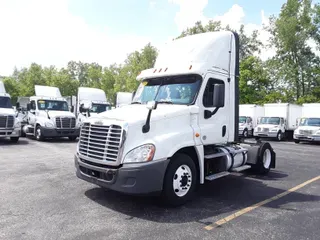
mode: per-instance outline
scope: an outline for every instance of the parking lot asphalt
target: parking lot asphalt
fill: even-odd
[[[271,171],[268,176],[256,176],[249,173],[231,175],[206,184],[200,187],[194,200],[179,208],[165,208],[156,197],[134,197],[106,190],[76,178],[73,160],[76,144],[67,140],[60,140],[40,142],[31,139],[21,138],[18,144],[12,144],[8,141],[0,140],[0,239],[185,239],[282,239],[320,239],[320,178],[309,183],[305,181],[319,177],[320,173],[320,145],[308,144],[295,144],[291,142],[271,142],[277,154],[277,168]],[[251,208],[255,204],[283,193],[303,183],[306,185],[255,208]],[[214,224],[224,219],[229,220],[220,226]]]

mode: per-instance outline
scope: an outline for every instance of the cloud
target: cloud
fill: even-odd
[[[257,24],[255,23],[250,23],[244,24],[245,13],[243,9],[239,4],[235,4],[225,13],[221,15],[217,15],[212,17],[205,16],[203,12],[206,7],[208,3],[208,0],[196,0],[198,1],[190,0],[167,0],[173,4],[179,5],[179,9],[175,17],[175,21],[179,32],[181,32],[187,28],[193,26],[197,21],[201,21],[203,24],[207,24],[210,20],[215,21],[220,21],[223,27],[229,25],[232,29],[239,30],[243,23],[245,27],[245,33],[250,34],[255,30],[259,30],[259,39],[263,44],[267,44],[270,37],[269,33],[263,29],[263,25],[268,25],[268,18],[265,14],[263,10],[261,10],[261,22]],[[261,49],[260,57],[264,60],[271,57],[275,54],[275,49]]]
[[[115,62],[122,62],[126,57],[128,53],[141,48],[146,44],[152,40],[147,37],[131,35],[111,36],[108,32],[108,28],[95,28],[87,24],[83,18],[71,14],[68,10],[68,0],[62,0],[48,1],[46,0],[0,0],[0,26],[1,34],[0,57],[0,75],[9,75],[12,73],[14,66],[21,67],[27,67],[33,62],[39,63],[45,66],[54,65],[58,67],[64,66],[71,60],[89,62],[97,62],[102,65],[105,66]]]
[[[205,22],[207,18],[204,15],[203,11],[207,5],[208,4],[208,0],[168,0],[169,2],[170,3],[175,4],[179,6],[179,10],[176,14],[175,19],[179,32],[181,32],[187,28],[188,27],[192,26],[196,23],[194,22],[200,21]]]

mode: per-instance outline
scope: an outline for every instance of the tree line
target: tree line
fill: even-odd
[[[292,103],[320,102],[320,56],[315,53],[314,49],[320,50],[320,4],[314,4],[311,0],[289,0],[283,5],[279,15],[269,17],[269,26],[264,29],[269,32],[271,37],[266,45],[259,40],[259,31],[255,30],[250,34],[246,34],[244,24],[237,31],[240,38],[240,103],[260,104],[280,101]],[[136,77],[143,69],[152,68],[155,62],[158,52],[156,48],[149,43],[142,49],[129,54],[123,64],[114,64],[104,67],[96,63],[87,63],[71,61],[63,68],[58,69],[54,66],[45,67],[33,62],[28,68],[15,69],[11,76],[4,78],[5,87],[12,97],[12,103],[16,102],[18,96],[34,96],[34,85],[58,86],[63,96],[77,95],[77,88],[83,86],[104,89],[110,102],[115,103],[116,93],[120,91],[127,91],[132,92],[137,88],[138,84]],[[224,26],[220,21],[211,21],[205,25],[200,22],[182,32],[177,38],[204,32],[223,30],[233,30],[228,26]],[[260,58],[259,54],[262,48],[275,48],[275,56],[265,61]]]

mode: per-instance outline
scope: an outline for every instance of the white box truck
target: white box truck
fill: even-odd
[[[77,118],[77,122],[81,125],[82,123],[86,118],[96,116],[101,113],[107,111],[111,109],[111,105],[107,100],[106,94],[105,93],[102,89],[85,87],[79,87],[77,96],[76,101],[75,114]]]
[[[74,158],[76,174],[79,178],[106,188],[121,192],[132,194],[144,194],[157,193],[161,195],[166,203],[174,206],[183,204],[192,198],[198,183],[202,184],[228,175],[232,172],[240,172],[250,168],[261,174],[267,174],[270,169],[275,167],[275,153],[269,142],[243,143],[238,143],[239,101],[239,39],[238,34],[228,31],[199,34],[182,38],[169,43],[165,48],[161,50],[153,68],[144,70],[137,78],[140,83],[132,103],[128,105],[99,114],[99,116],[86,119],[81,129],[81,133]]]
[[[56,87],[47,86],[35,85],[35,96],[30,96],[30,101],[27,105],[28,123],[29,124],[24,126],[23,131],[29,136],[34,136],[36,140],[41,141],[47,138],[53,138],[68,137],[71,141],[76,140],[79,135],[80,131],[80,126],[76,123],[76,119],[74,114],[69,111],[69,107],[66,99],[61,96],[60,90]]]
[[[302,116],[298,121],[298,126],[296,130],[294,132],[294,139],[295,143],[299,143],[300,141],[315,142],[320,142],[320,103],[307,103],[302,105]]]
[[[257,125],[258,118],[260,118],[264,116],[264,107],[260,105],[252,104],[241,104],[239,107],[239,135],[244,137],[253,136],[254,129]]]
[[[0,138],[5,138],[9,137],[12,142],[18,142],[21,132],[21,124],[19,120],[16,116],[16,113],[12,106],[10,94],[7,93],[3,82],[1,80],[0,82]]]
[[[258,123],[254,130],[254,137],[265,138],[274,138],[280,141],[287,137],[292,139],[293,135],[293,131],[297,128],[297,119],[301,117],[302,111],[302,106],[294,104],[284,103],[271,103],[269,104],[264,104],[265,115],[261,118],[259,118]]]

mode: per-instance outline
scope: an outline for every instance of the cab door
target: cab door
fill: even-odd
[[[33,101],[30,101],[30,109],[28,111],[28,120],[29,124],[34,126],[36,123],[36,104],[35,100],[31,100]]]
[[[223,143],[228,141],[229,119],[229,113],[230,109],[229,104],[229,88],[228,77],[221,74],[207,73],[204,80],[205,85],[202,89],[199,96],[203,96],[199,98],[200,104],[199,120],[199,124],[201,131],[201,140],[204,145]]]

